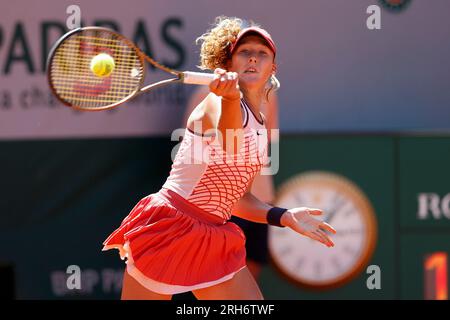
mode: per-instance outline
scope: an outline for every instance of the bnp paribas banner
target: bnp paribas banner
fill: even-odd
[[[162,1],[155,2],[149,1],[106,2],[102,1],[20,1],[0,4],[0,66],[1,70],[0,103],[0,139],[86,137],[109,136],[139,136],[165,134],[180,125],[179,109],[185,105],[188,89],[184,86],[167,86],[154,93],[140,96],[118,109],[106,112],[87,113],[77,112],[61,104],[51,93],[46,76],[46,60],[50,49],[60,36],[78,24],[83,26],[98,25],[114,29],[134,41],[141,49],[169,67],[181,69],[194,64],[194,57],[189,54],[194,38],[191,28],[192,18],[187,16],[187,2],[180,2],[177,6],[163,5]],[[153,72],[151,82],[156,80],[163,75]]]
[[[85,0],[39,1],[16,0],[0,2],[0,139],[35,139],[77,137],[143,136],[166,135],[180,125],[187,98],[193,90],[192,86],[169,86],[142,96],[113,111],[88,114],[74,111],[63,106],[52,96],[46,82],[45,65],[47,55],[54,42],[73,25],[73,15],[79,12],[81,26],[99,25],[115,29],[133,41],[142,49],[167,66],[179,69],[197,70],[199,48],[194,40],[210,27],[216,16],[225,15],[255,20],[270,31],[278,46],[277,58],[279,79],[283,85],[279,94],[281,129],[289,132],[334,131],[394,131],[424,129],[449,129],[450,108],[444,108],[450,101],[450,91],[441,87],[447,80],[448,61],[444,59],[450,47],[448,40],[450,21],[445,14],[450,6],[447,0],[433,1],[432,5],[425,1],[322,0],[310,1],[264,1],[169,0],[89,1]],[[158,73],[149,82],[164,76]]]

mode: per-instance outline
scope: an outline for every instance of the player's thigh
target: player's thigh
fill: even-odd
[[[262,300],[263,296],[255,280],[246,266],[245,268],[241,270],[231,279],[213,286],[206,288],[193,291],[194,295],[199,299],[208,300]]]
[[[172,296],[170,295],[165,295],[159,294],[149,290],[144,287],[136,280],[125,270],[124,273],[123,283],[122,290],[121,299],[124,300],[171,300]]]

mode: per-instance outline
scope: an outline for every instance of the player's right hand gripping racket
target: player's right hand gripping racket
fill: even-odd
[[[109,109],[117,106],[131,99],[141,93],[151,90],[160,86],[176,82],[190,84],[208,85],[214,78],[213,74],[194,72],[182,72],[171,69],[160,64],[145,54],[133,43],[123,36],[109,29],[100,27],[83,27],[71,31],[62,36],[50,51],[47,62],[47,75],[50,86],[61,102],[71,107],[82,110],[93,111]],[[113,71],[107,76],[101,77],[91,72],[91,65],[92,59],[102,53],[105,53],[113,58],[115,65]],[[171,78],[143,86],[146,70],[145,61],[162,70],[176,76]]]

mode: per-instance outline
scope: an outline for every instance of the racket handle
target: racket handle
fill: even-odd
[[[210,73],[191,72],[187,71],[183,73],[183,83],[190,84],[205,85],[209,85],[214,79],[214,74]]]

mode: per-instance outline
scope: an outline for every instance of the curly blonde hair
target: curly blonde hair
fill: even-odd
[[[217,68],[221,68],[225,69],[226,63],[230,58],[229,47],[237,38],[237,36],[243,27],[244,22],[241,18],[233,17],[220,16],[216,17],[214,27],[196,39],[197,44],[201,41],[200,63],[199,68],[203,70],[208,69],[213,70]]]
[[[252,21],[245,21],[239,18],[235,17],[220,16],[215,19],[214,27],[196,39],[196,44],[201,43],[200,60],[200,64],[198,67],[203,70],[207,69],[212,70],[219,68],[226,69],[227,61],[232,58],[229,49],[231,44],[235,42],[241,29],[252,26],[261,27]],[[276,90],[280,87],[280,83],[274,75],[270,79],[268,85],[267,98],[271,90]]]

